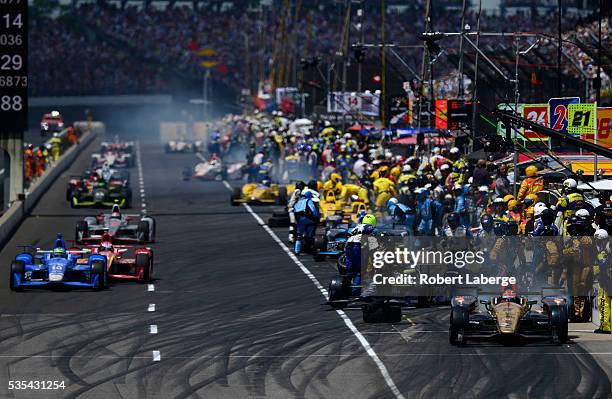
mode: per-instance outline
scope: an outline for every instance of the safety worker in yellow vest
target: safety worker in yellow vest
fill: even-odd
[[[568,218],[576,213],[576,211],[580,209],[584,206],[585,198],[577,189],[577,183],[575,179],[569,178],[563,181],[563,196],[559,198],[556,205],[557,215],[557,219],[556,224],[564,236],[566,233],[566,226]]]
[[[598,229],[594,234],[597,253],[597,263],[594,268],[594,274],[596,280],[594,284],[597,288],[597,307],[599,311],[599,327],[593,332],[604,334],[610,334],[612,330],[610,317],[611,309],[612,277],[612,258],[609,253],[611,251],[608,232],[604,229]]]
[[[521,183],[519,190],[517,194],[517,199],[520,203],[525,199],[527,195],[532,194],[536,194],[544,188],[544,181],[542,177],[536,176],[538,170],[536,166],[530,164],[525,171],[526,177]]]
[[[58,133],[54,133],[52,138],[50,139],[49,143],[51,146],[51,155],[54,162],[57,161],[61,153],[62,141],[63,140],[59,137]]]

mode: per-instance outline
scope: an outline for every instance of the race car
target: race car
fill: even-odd
[[[130,168],[134,166],[134,160],[131,153],[124,152],[113,150],[108,150],[98,153],[93,153],[91,156],[91,168],[96,169],[100,168],[106,165],[113,168]]]
[[[46,133],[54,133],[62,131],[64,127],[64,123],[63,119],[61,115],[58,111],[53,111],[50,113],[44,114],[41,120],[40,125],[41,136],[45,136]]]
[[[164,148],[166,153],[195,153],[199,151],[202,147],[202,141],[190,141],[178,139],[179,140],[171,140],[165,144]]]
[[[121,182],[115,181],[106,182],[99,179],[88,184],[81,185],[70,190],[68,194],[70,203],[72,208],[85,207],[110,208],[116,204],[123,208],[129,208],[131,203],[132,193],[132,189]]]
[[[91,189],[94,184],[99,181],[103,181],[111,185],[116,187],[120,186],[125,187],[129,187],[129,172],[125,170],[117,170],[111,169],[110,173],[105,173],[103,169],[99,169],[93,172],[90,170],[85,170],[81,176],[75,175],[70,177],[67,185],[66,196],[66,200],[70,200],[73,192],[85,189]]]
[[[217,181],[230,179],[232,180],[241,179],[244,174],[245,162],[224,162],[220,160],[213,154],[210,159],[210,160],[196,164],[192,169],[188,167],[183,170],[182,179],[186,181],[193,179],[208,181],[218,180]]]
[[[151,281],[153,274],[153,253],[150,248],[140,247],[140,248],[128,245],[117,245],[113,244],[113,239],[109,233],[105,232],[99,240],[99,244],[86,246],[86,249],[90,250],[92,254],[101,255],[105,257],[107,267],[106,271],[107,275],[110,280],[127,280],[136,281],[144,283]]]
[[[452,345],[459,345],[465,343],[468,339],[479,338],[510,338],[514,337],[533,338],[549,338],[554,344],[564,344],[568,338],[568,307],[566,299],[559,290],[551,290],[543,289],[542,295],[538,309],[531,308],[538,304],[538,300],[530,300],[525,296],[519,295],[512,289],[505,289],[500,296],[493,296],[488,300],[479,300],[475,289],[454,295],[451,300],[451,312],[449,332],[449,340]]]
[[[233,188],[230,200],[232,206],[237,206],[241,203],[257,204],[262,205],[270,205],[274,204],[279,205],[286,205],[288,196],[296,189],[294,184],[281,185],[264,180],[262,183],[247,183],[242,186],[242,188],[238,187]]]
[[[95,216],[89,216],[77,222],[75,232],[75,242],[82,243],[98,242],[107,233],[115,243],[137,243],[141,244],[155,242],[155,219],[150,216],[142,216],[135,214],[123,214],[118,203],[112,206],[111,213],[101,213]]]
[[[100,144],[102,153],[109,152],[119,153],[126,154],[132,154],[133,152],[134,142],[124,142],[120,141],[118,136],[115,136],[113,141],[107,141]]]
[[[350,305],[361,305],[362,317],[365,323],[396,323],[402,321],[402,308],[406,303],[405,298],[373,295],[362,288],[361,269],[361,246],[362,240],[368,240],[372,238],[358,232],[353,232],[354,234],[348,237],[345,242],[342,256],[338,259],[337,266],[339,275],[331,279],[328,288],[329,294],[327,304],[336,309],[342,309]]]
[[[24,246],[24,251],[17,255],[10,267],[10,289],[14,291],[21,291],[26,288],[37,288],[59,286],[66,286],[84,288],[91,288],[95,291],[103,290],[107,284],[107,275],[106,271],[107,265],[106,257],[99,254],[92,254],[90,250],[74,248],[67,251],[62,235],[58,233],[52,250],[42,250],[38,248],[32,253],[25,250],[30,247]]]
[[[314,246],[315,250],[314,259],[316,261],[323,261],[327,257],[338,258],[344,254],[344,250],[349,234],[351,227],[351,223],[343,221],[341,215],[331,215],[326,221],[324,234],[316,236]]]

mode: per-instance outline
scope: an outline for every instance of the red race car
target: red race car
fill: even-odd
[[[129,245],[114,245],[112,242],[112,237],[105,231],[98,245],[90,245],[86,247],[93,253],[104,255],[107,259],[107,275],[109,279],[138,281],[143,283],[151,281],[153,274],[153,253],[149,248],[143,247],[137,247]]]

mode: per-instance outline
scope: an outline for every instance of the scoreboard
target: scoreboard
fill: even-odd
[[[28,80],[28,31],[27,27],[28,17],[28,7],[27,0],[0,0],[0,126],[0,134],[13,133],[21,133],[27,130],[28,100],[27,94]]]

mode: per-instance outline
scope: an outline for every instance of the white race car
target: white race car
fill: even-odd
[[[225,164],[215,158],[208,161],[196,164],[193,170],[187,167],[183,172],[183,180],[195,179],[209,181],[214,180],[237,179],[242,179],[244,163],[235,163]]]
[[[165,153],[196,153],[201,149],[202,143],[201,141],[174,140],[170,140],[165,146]]]

